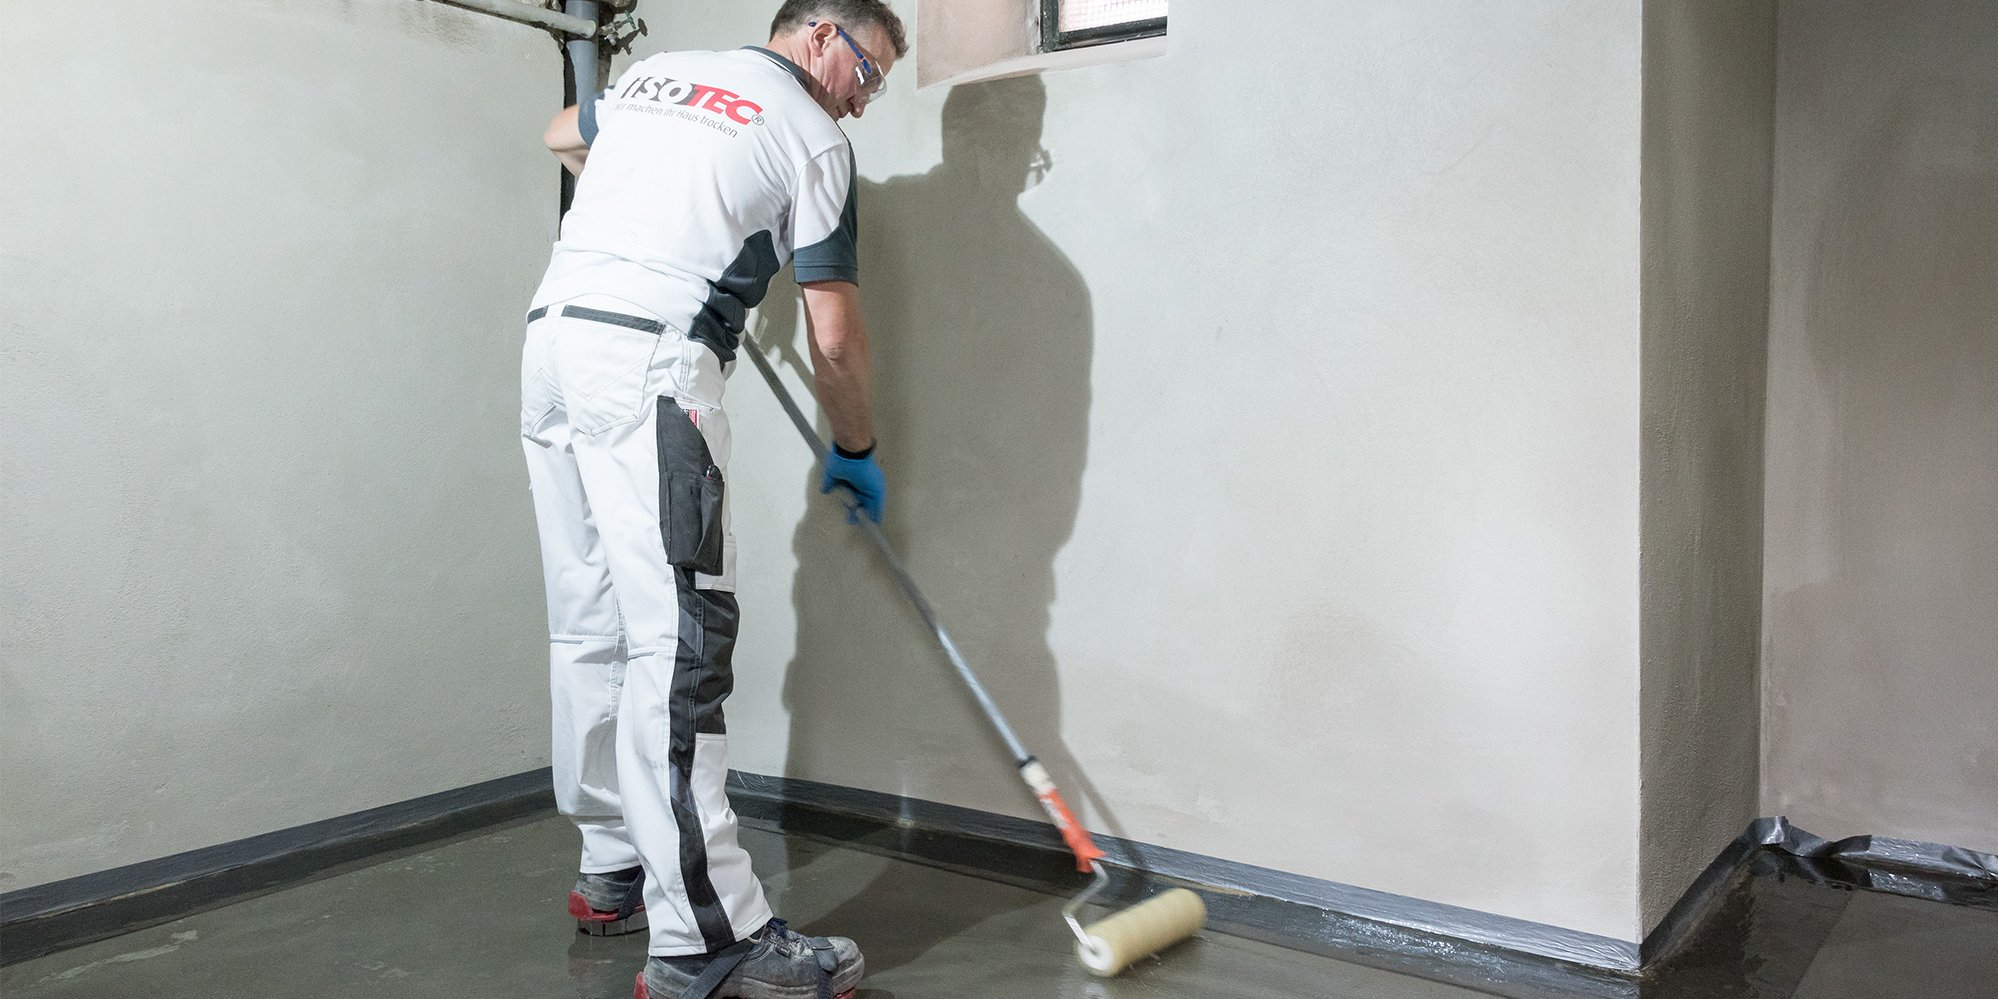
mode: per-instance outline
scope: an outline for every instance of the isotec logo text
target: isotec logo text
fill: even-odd
[[[619,99],[632,98],[701,109],[719,113],[740,124],[761,124],[761,106],[744,99],[738,94],[718,88],[661,77],[642,77],[635,80],[619,95]]]

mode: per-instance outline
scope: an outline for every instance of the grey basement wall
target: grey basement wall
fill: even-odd
[[[0,459],[5,661],[0,663],[0,892],[202,847],[546,765],[544,620],[529,503],[516,443],[519,319],[553,236],[558,181],[538,135],[562,93],[560,54],[548,35],[435,4],[390,0],[182,0],[96,4],[63,19],[64,31],[0,28],[0,190]]]
[[[1998,852],[1998,6],[1982,0],[1911,0],[1887,5],[1841,0],[1788,0],[1782,5],[1769,392],[1762,806],[1822,835],[1878,834]]]
[[[1763,501],[1763,416],[1769,277],[1770,168],[1774,101],[1776,7],[1775,0],[1649,0],[1644,5],[1642,501],[1642,644],[1640,900],[1644,930],[1651,930],[1713,859],[1758,815],[1759,682]]]
[[[901,68],[876,108],[848,127],[861,165],[862,289],[874,335],[890,533],[1031,746],[1069,783],[1089,826],[1127,838],[1633,941],[1639,937],[1640,4],[1261,1],[1179,5],[1165,57],[920,93]],[[1039,814],[865,545],[815,493],[808,455],[756,377],[743,375],[728,398],[738,441],[732,468],[744,619],[729,724],[735,767],[1034,817]],[[642,4],[654,48],[732,48],[764,39],[775,2]],[[803,334],[791,295],[774,293],[757,321],[795,373]],[[1309,25],[1310,45],[1270,42]]]

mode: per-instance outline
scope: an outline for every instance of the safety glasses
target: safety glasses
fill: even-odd
[[[885,85],[885,75],[843,28],[835,24],[835,30],[851,49],[858,61],[854,71],[857,83],[856,99],[863,105],[871,103],[882,91]],[[819,22],[810,21],[807,27],[816,27]]]

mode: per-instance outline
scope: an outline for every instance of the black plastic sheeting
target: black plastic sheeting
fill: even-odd
[[[1785,817],[1757,819],[1749,828],[1745,836],[1755,844],[1793,857],[1797,872],[1819,881],[1998,911],[1998,856],[1958,847],[1865,835],[1827,841],[1795,826]]]

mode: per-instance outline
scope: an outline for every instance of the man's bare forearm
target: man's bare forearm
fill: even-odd
[[[580,134],[578,120],[579,106],[569,106],[556,114],[544,131],[544,143],[572,175],[581,176],[590,148]]]
[[[804,287],[807,327],[817,399],[831,423],[835,444],[854,453],[871,447],[875,440],[871,414],[869,344],[858,306],[857,288],[849,283],[825,282]]]

